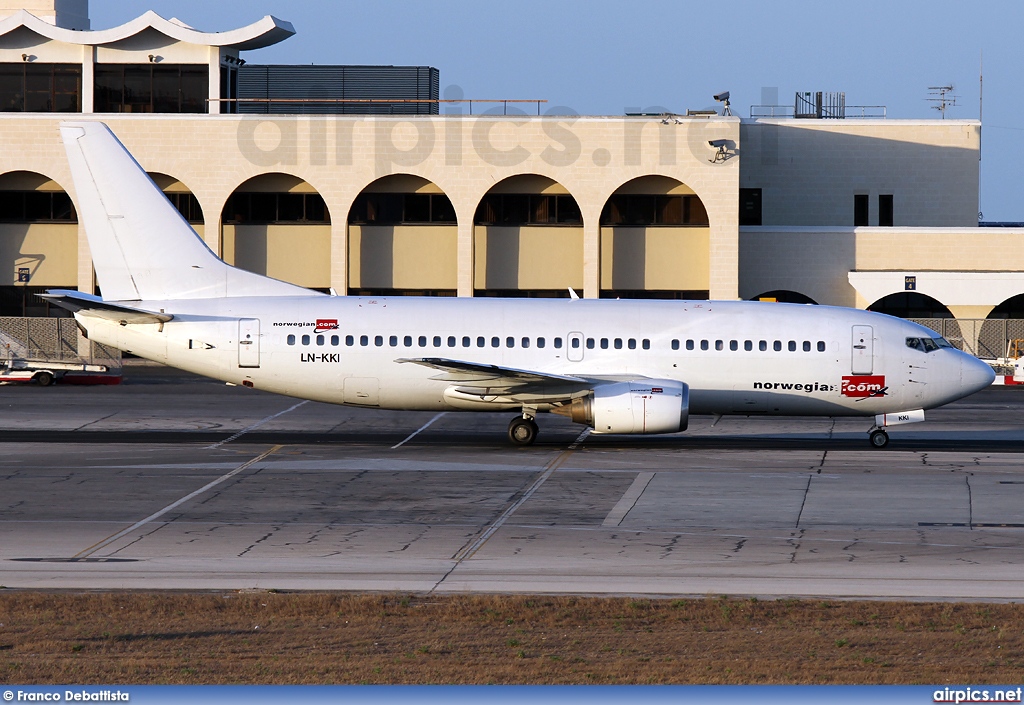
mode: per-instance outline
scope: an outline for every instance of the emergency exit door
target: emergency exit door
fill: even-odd
[[[851,372],[855,375],[868,375],[873,373],[873,327],[866,325],[853,325],[852,330],[852,361]]]
[[[259,319],[244,318],[239,320],[238,341],[238,366],[242,368],[260,368],[260,323]]]

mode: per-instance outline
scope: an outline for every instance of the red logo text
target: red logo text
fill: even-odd
[[[885,376],[842,376],[841,395],[848,397],[860,397],[883,396],[885,387]]]

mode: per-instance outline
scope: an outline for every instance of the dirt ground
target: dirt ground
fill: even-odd
[[[47,593],[0,590],[0,683],[7,684],[570,684],[877,684],[1018,683],[1024,670],[1024,606],[1015,604],[912,603],[719,598],[672,600],[530,596],[435,596],[250,593]]]

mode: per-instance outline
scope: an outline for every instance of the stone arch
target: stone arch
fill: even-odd
[[[177,178],[161,172],[147,172],[150,177],[177,209],[191,226],[202,236],[205,222],[202,206],[190,188]]]
[[[635,177],[619,185],[604,201],[600,217],[601,251],[601,296],[620,298],[671,298],[708,299],[710,287],[710,221],[704,202],[694,190],[679,179],[659,174],[647,174]]]
[[[48,175],[34,171],[18,170],[0,174],[0,316],[44,316],[69,315],[34,295],[50,288],[78,289],[78,222],[77,213],[71,197],[63,185]]]
[[[497,182],[480,197],[473,218],[474,242],[474,280],[477,295],[492,296],[567,297],[569,287],[582,291],[584,254],[583,217],[577,199],[561,182],[535,172],[509,175]]]
[[[818,302],[806,295],[796,291],[788,290],[772,290],[753,297],[748,300],[755,301],[776,301],[782,303],[807,304],[817,305]]]
[[[348,213],[348,271],[349,293],[359,295],[418,295],[455,296],[458,284],[458,221],[455,208],[446,192],[433,181],[419,175],[400,173],[381,177],[367,184],[354,199]]]
[[[244,269],[324,292],[330,290],[331,252],[331,213],[319,191],[301,177],[281,172],[267,172],[252,177],[239,184],[226,199],[221,212],[221,229],[224,261]]]
[[[937,299],[919,292],[909,291],[903,291],[890,294],[877,300],[867,307],[867,310],[903,318],[923,319],[932,318],[955,318],[949,309]]]

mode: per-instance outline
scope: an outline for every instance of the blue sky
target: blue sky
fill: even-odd
[[[293,23],[298,35],[276,46],[242,55],[251,63],[432,65],[440,69],[441,88],[456,84],[467,98],[545,98],[550,106],[566,106],[582,114],[621,114],[626,108],[663,106],[677,112],[712,106],[715,92],[731,90],[734,113],[747,118],[750,106],[761,102],[762,88],[778,88],[779,102],[791,104],[796,91],[845,91],[848,105],[886,105],[889,118],[939,118],[927,100],[929,86],[953,84],[959,99],[946,118],[977,119],[979,115],[979,63],[984,55],[984,110],[981,205],[985,220],[1024,221],[1024,93],[1021,74],[1024,69],[1024,2],[1010,0],[965,2],[961,0],[828,2],[823,0],[700,2],[581,0],[517,0],[500,4],[466,0],[380,0],[353,2],[346,0],[90,0],[92,27],[99,30],[127,21],[149,9],[207,31],[234,29],[270,14]]]

